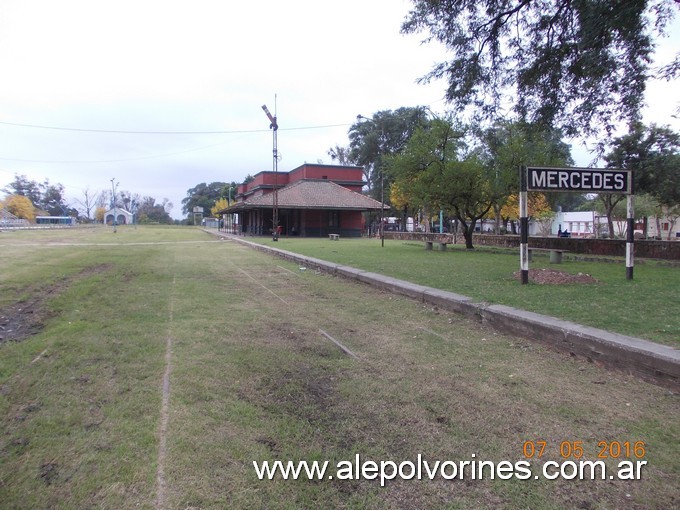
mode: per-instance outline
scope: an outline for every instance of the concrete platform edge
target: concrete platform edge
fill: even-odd
[[[656,384],[680,389],[680,350],[643,339],[624,335],[502,305],[490,305],[459,294],[420,285],[383,275],[309,257],[248,241],[241,237],[206,231],[236,241],[261,251],[270,253],[306,266],[371,285],[381,289],[403,295],[431,305],[476,318],[500,332],[520,336],[581,358],[615,369],[622,370]]]

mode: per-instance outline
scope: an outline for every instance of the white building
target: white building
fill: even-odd
[[[551,234],[556,236],[560,232],[568,231],[571,237],[605,237],[608,233],[607,216],[595,211],[587,211],[583,212],[557,212],[551,227]],[[656,217],[650,216],[647,223],[647,238],[653,239],[670,240],[680,239],[680,218],[665,216],[660,217],[658,221]],[[613,219],[614,237],[622,238],[626,236],[627,225],[626,219]],[[636,221],[635,235],[643,236],[642,221],[639,217]]]
[[[650,238],[657,238],[663,240],[675,240],[680,239],[680,217],[669,216],[661,216],[657,219],[654,215],[648,218],[647,229],[647,236]]]
[[[119,208],[112,209],[105,212],[104,217],[104,223],[108,225],[113,224],[115,214],[115,223],[119,225],[128,224],[133,223],[133,214],[125,209]]]
[[[607,224],[606,217],[601,215],[595,211],[565,212],[558,211],[553,220],[551,228],[551,234],[556,236],[561,232],[569,232],[571,237],[597,237],[605,232],[607,228]],[[614,226],[615,230],[619,230],[621,226],[614,222]],[[625,230],[626,226],[624,221],[622,228]],[[622,232],[615,232],[618,235]]]

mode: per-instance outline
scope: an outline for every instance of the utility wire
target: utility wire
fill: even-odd
[[[134,161],[172,156],[192,152],[198,151],[217,146],[222,145],[228,142],[221,142],[219,143],[176,152],[131,158],[108,160],[37,160],[27,159],[5,158],[0,157],[0,161],[9,161],[29,163],[69,164],[83,164],[106,163],[113,163]]]
[[[2,125],[40,129],[82,132],[118,134],[138,134],[161,135],[186,135],[209,134],[239,134],[263,132],[269,132],[269,129],[239,130],[207,131],[150,131],[118,130],[92,129],[38,125],[0,121]],[[347,126],[350,124],[339,124],[315,126],[281,128],[281,130],[299,130],[318,129]]]
[[[164,134],[176,135],[181,134],[185,135],[190,134],[245,134],[261,132],[269,132],[270,129],[222,131],[127,131],[72,128],[47,126],[11,123],[0,121],[0,124],[32,128],[83,132],[106,133],[129,134]],[[27,163],[68,164],[79,164],[112,163],[125,162],[166,157],[192,152],[198,151],[222,145],[230,141],[227,141],[186,150],[169,153],[131,158],[107,160],[41,160],[0,157],[0,161],[7,161]],[[335,124],[333,125],[328,125],[301,127],[283,128],[281,130],[286,131],[319,129],[348,126],[350,124]]]

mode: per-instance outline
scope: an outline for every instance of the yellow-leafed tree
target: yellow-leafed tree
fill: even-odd
[[[396,209],[400,210],[408,206],[409,202],[408,197],[404,193],[399,183],[394,182],[392,185],[390,191],[390,199],[392,206]]]
[[[99,223],[103,223],[106,210],[104,207],[97,207],[94,214],[95,220]]]
[[[229,205],[229,204],[226,198],[219,198],[215,203],[215,205],[210,209],[212,217],[217,217],[219,211],[226,209]]]
[[[554,214],[543,193],[533,192],[527,193],[527,202],[528,216],[537,219],[542,219],[550,217]],[[501,215],[504,220],[515,220],[519,219],[519,197],[516,193],[509,196],[508,200],[501,210]]]
[[[3,202],[5,208],[12,214],[19,218],[34,221],[36,215],[34,206],[30,199],[21,195],[8,195]]]
[[[550,225],[555,214],[552,210],[546,198],[545,194],[538,192],[529,192],[527,195],[527,210],[528,216],[538,222],[541,235],[549,235],[550,231]],[[500,211],[500,215],[503,225],[507,225],[508,221],[512,221],[512,232],[515,233],[515,222],[519,220],[519,197],[516,193],[509,196],[505,204]]]

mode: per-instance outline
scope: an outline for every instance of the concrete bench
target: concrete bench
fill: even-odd
[[[541,252],[549,252],[550,256],[550,263],[557,264],[562,263],[563,259],[563,254],[569,252],[569,250],[560,249],[542,248],[533,248],[528,248],[528,253],[529,261],[533,260],[532,259],[532,251]]]
[[[329,234],[329,240],[339,240],[340,235],[338,234]]]
[[[444,251],[447,249],[447,245],[452,243],[439,241],[440,242],[437,242],[440,251]],[[425,249],[428,250],[432,250],[433,248],[433,241],[425,241]]]

